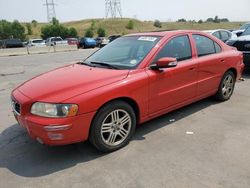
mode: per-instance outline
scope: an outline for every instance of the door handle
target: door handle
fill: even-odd
[[[188,69],[191,71],[195,69],[195,68],[196,67],[192,67]]]
[[[224,63],[226,61],[223,59],[222,58],[221,63]]]

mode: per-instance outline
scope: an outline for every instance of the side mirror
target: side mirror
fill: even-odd
[[[159,61],[158,59],[156,63],[151,65],[150,68],[154,70],[160,69],[163,68],[167,68],[176,67],[178,63],[176,58],[168,57],[162,57],[164,58],[160,58]]]

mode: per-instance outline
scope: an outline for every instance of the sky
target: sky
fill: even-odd
[[[219,18],[227,18],[231,21],[250,21],[250,0],[239,0],[235,1],[227,0],[146,0],[121,0],[122,12],[123,17],[130,18],[135,18],[141,20],[155,20],[157,19],[161,21],[175,21],[180,18],[184,18],[188,20],[197,20],[201,19],[205,20],[209,17],[219,16]],[[105,0],[54,0],[56,4],[56,16],[59,21],[62,22],[92,18],[105,18]],[[47,22],[47,16],[46,7],[44,6],[45,0],[0,0],[0,20],[5,19],[11,21],[16,20],[28,22],[32,20],[36,20],[40,22]]]

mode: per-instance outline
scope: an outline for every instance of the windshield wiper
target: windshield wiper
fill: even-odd
[[[89,62],[92,64],[104,66],[108,67],[112,69],[120,69],[118,67],[107,63],[94,61],[93,62]]]
[[[83,62],[85,61],[81,61],[76,64],[84,65],[92,67],[97,67],[88,63]]]

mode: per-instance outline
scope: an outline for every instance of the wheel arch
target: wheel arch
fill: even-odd
[[[229,71],[233,72],[235,76],[235,79],[237,79],[238,73],[237,75],[237,70],[234,68],[232,67],[228,69],[225,73]]]
[[[92,128],[93,122],[96,117],[98,111],[104,107],[106,105],[112,102],[117,101],[122,101],[127,103],[131,106],[135,113],[136,119],[136,123],[139,123],[140,121],[140,111],[138,103],[133,99],[129,97],[118,97],[107,101],[99,107],[91,122],[91,125],[89,131],[89,135],[90,135]]]
[[[101,105],[97,111],[99,111],[101,108],[109,103],[116,101],[122,101],[128,103],[133,109],[135,113],[136,117],[137,124],[139,122],[140,116],[140,111],[138,103],[133,99],[130,97],[118,97],[113,99],[106,101],[102,106]]]

